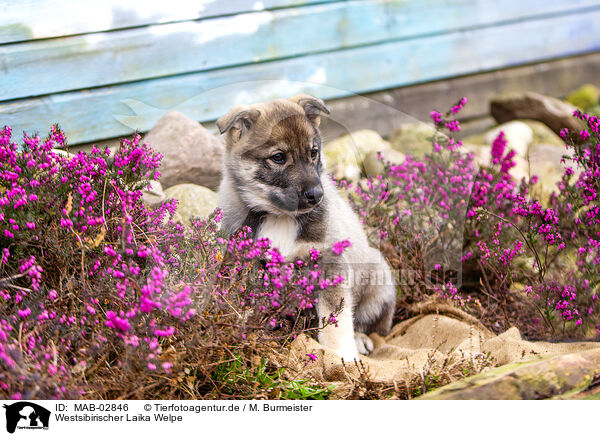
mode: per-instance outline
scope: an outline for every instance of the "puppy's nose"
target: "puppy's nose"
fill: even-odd
[[[322,186],[318,185],[313,187],[312,187],[304,191],[304,196],[309,203],[313,205],[317,204],[322,198],[323,196],[323,191]]]

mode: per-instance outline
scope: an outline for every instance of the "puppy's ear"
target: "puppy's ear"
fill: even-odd
[[[320,116],[322,113],[329,114],[330,110],[321,99],[305,94],[294,95],[289,99],[302,107],[307,117],[318,127],[320,123]]]
[[[257,109],[253,109],[248,106],[237,105],[226,114],[219,118],[216,123],[221,134],[231,131],[232,132],[231,136],[234,142],[237,142],[245,132],[249,131],[258,118],[260,113]]]

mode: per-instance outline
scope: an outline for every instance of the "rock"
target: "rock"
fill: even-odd
[[[491,101],[490,108],[491,115],[501,124],[518,119],[529,119],[541,121],[558,135],[563,128],[567,128],[571,131],[578,131],[582,128],[582,124],[572,116],[575,107],[568,103],[563,102],[557,99],[529,92],[528,93],[496,98]]]
[[[52,149],[52,152],[56,154],[70,159],[74,157],[75,155],[63,149],[58,149],[54,148],[56,149]]]
[[[544,198],[549,193],[557,190],[556,184],[561,180],[565,167],[561,162],[564,155],[570,155],[569,151],[564,147],[559,147],[552,144],[535,144],[530,147],[529,154],[529,164],[531,175],[538,175],[538,183],[534,186],[532,194],[540,198]]]
[[[217,188],[221,178],[224,145],[221,140],[195,121],[178,112],[170,112],[163,116],[144,138],[144,142],[148,143],[153,149],[163,154],[163,159],[160,169],[162,186],[167,187],[183,183],[191,183],[206,186],[212,189]]]
[[[393,130],[389,137],[393,149],[420,159],[427,153],[431,152],[433,148],[431,140],[436,130],[425,123],[406,123],[400,125]]]
[[[173,186],[165,190],[164,193],[167,199],[171,199],[175,198],[179,201],[176,214],[173,219],[181,222],[185,224],[189,223],[190,218],[204,218],[211,214],[217,206],[217,194],[213,191],[203,186],[185,183]]]
[[[491,146],[487,145],[481,145],[468,143],[464,143],[462,147],[462,152],[472,153],[475,162],[480,166],[489,166],[491,159]]]
[[[151,180],[149,185],[144,191],[142,196],[142,200],[144,203],[152,208],[158,207],[162,202],[166,200],[166,197],[160,182],[156,180]]]
[[[370,152],[365,158],[363,162],[363,169],[366,175],[371,176],[375,176],[379,174],[383,174],[384,170],[384,163],[378,158],[378,154],[382,154],[383,160],[395,164],[399,164],[405,161],[406,156],[402,153],[396,150],[392,149],[388,149],[380,152]]]
[[[595,86],[591,84],[585,84],[571,93],[566,97],[566,101],[573,105],[578,107],[584,111],[588,111],[593,107],[598,105],[600,98],[600,90]]]
[[[565,143],[561,137],[555,133],[547,126],[543,123],[539,121],[531,120],[519,120],[530,127],[533,132],[533,144],[549,144],[565,148]]]
[[[515,150],[519,155],[523,157],[527,156],[528,148],[532,142],[534,137],[532,129],[524,123],[519,121],[512,121],[501,125],[500,125],[492,129],[485,133],[484,138],[486,144],[492,145],[495,139],[502,130],[504,132],[507,143],[507,147]]]
[[[519,120],[500,125],[482,135],[475,135],[465,139],[464,150],[473,153],[476,162],[481,166],[488,166],[491,158],[491,144],[501,129],[504,131],[507,139],[507,147],[517,150],[517,155],[513,158],[517,165],[510,170],[510,174],[517,180],[535,175],[539,176],[539,181],[533,192],[545,195],[556,189],[556,183],[561,179],[565,167],[561,164],[562,155],[567,154],[564,141],[542,122],[530,120]],[[466,143],[467,140],[472,141],[484,142],[486,145]]]
[[[478,134],[474,134],[466,136],[462,139],[463,143],[465,144],[482,145],[486,145],[485,139],[485,135],[484,133],[480,133]]]
[[[345,178],[351,181],[356,181],[360,176],[362,164],[364,159],[370,152],[379,151],[390,149],[390,144],[382,138],[377,132],[370,130],[359,130],[343,136],[328,143],[324,146],[323,151],[327,165],[328,171],[333,171],[336,178]]]
[[[526,156],[516,155],[513,159],[516,165],[509,170],[510,175],[518,182],[519,182],[524,178],[528,180],[530,177],[529,164]],[[533,173],[530,174],[533,175]]]
[[[483,400],[500,399],[504,400],[515,399],[542,399],[572,397],[578,393],[588,393],[595,379],[595,375],[600,373],[600,348],[574,353],[557,355],[531,361],[522,362],[505,365],[442,387],[418,398],[419,400],[448,399],[456,400],[460,399]]]

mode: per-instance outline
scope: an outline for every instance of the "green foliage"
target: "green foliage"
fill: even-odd
[[[234,395],[251,387],[254,392],[260,396],[271,399],[306,400],[320,400],[327,399],[333,386],[322,387],[307,380],[290,380],[285,377],[284,369],[269,365],[269,359],[261,358],[257,366],[252,368],[245,364],[240,355],[235,355],[231,361],[222,363],[215,368],[213,375],[213,380],[220,385],[220,391],[230,395]]]

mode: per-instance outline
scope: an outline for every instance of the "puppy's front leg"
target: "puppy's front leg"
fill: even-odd
[[[350,362],[359,359],[354,334],[351,294],[336,286],[336,287],[325,290],[320,296],[317,308],[320,326],[322,327],[323,319],[327,320],[330,316],[339,306],[343,301],[342,311],[336,316],[337,324],[330,324],[319,330],[318,339],[320,344],[335,351],[345,361]]]

